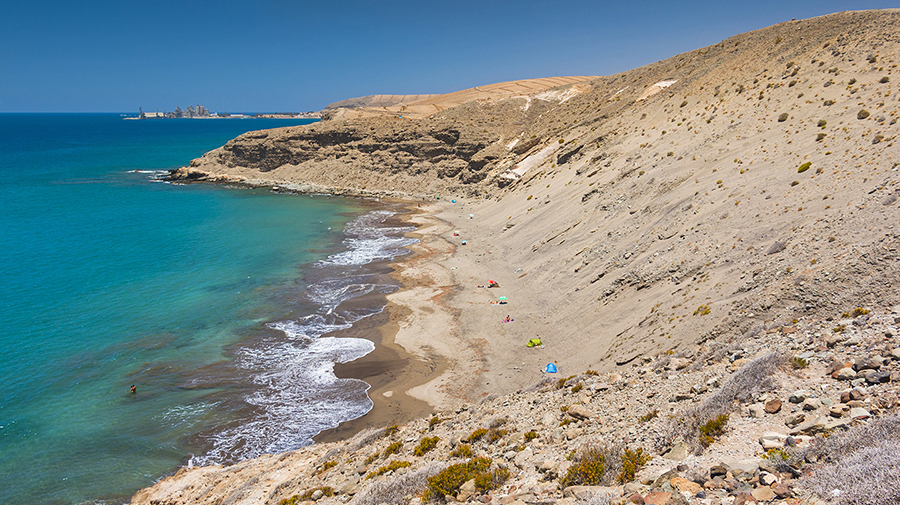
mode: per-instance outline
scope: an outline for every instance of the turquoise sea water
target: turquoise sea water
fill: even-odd
[[[317,432],[365,413],[371,406],[362,381],[336,379],[331,372],[333,362],[352,360],[372,350],[370,341],[322,336],[380,309],[375,306],[344,311],[342,303],[373,291],[388,292],[395,286],[374,282],[365,267],[403,253],[405,228],[391,225],[391,211],[360,200],[290,195],[203,185],[171,185],[157,180],[158,171],[185,165],[193,158],[246,131],[302,123],[288,120],[167,120],[125,121],[115,114],[0,114],[0,350],[0,504],[122,502],[134,491],[193,458],[196,463],[228,461],[306,445]]]

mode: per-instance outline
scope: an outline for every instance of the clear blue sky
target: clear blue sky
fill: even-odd
[[[795,18],[801,19],[844,10],[900,7],[900,1],[855,0],[667,1],[479,1],[403,2],[399,1],[205,0],[50,0],[6,1],[0,11],[0,112],[123,112],[203,105],[215,112],[316,111],[335,100],[371,94],[443,93],[494,82],[558,75],[609,75],[721,41],[733,35]]]

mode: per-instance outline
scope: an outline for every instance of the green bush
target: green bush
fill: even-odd
[[[524,437],[526,441],[530,441],[538,437],[539,436],[537,432],[533,430],[530,430],[524,434]]]
[[[504,429],[491,429],[487,435],[487,443],[493,443],[501,439],[508,434],[508,431]]]
[[[857,307],[851,311],[842,313],[842,318],[856,318],[863,315],[869,314],[869,310],[861,307]]]
[[[645,423],[650,421],[658,416],[659,411],[658,409],[654,409],[654,410],[649,411],[644,415],[639,418],[640,423]]]
[[[643,448],[638,448],[635,452],[628,449],[625,450],[621,458],[622,462],[622,470],[617,477],[617,483],[624,484],[633,481],[636,473],[640,468],[652,459],[651,455],[643,453]]]
[[[817,126],[821,128],[824,128],[827,124],[827,120],[822,119],[818,121]]]
[[[301,495],[296,495],[292,496],[289,500],[282,500],[279,505],[293,505],[301,501],[305,501],[310,500],[313,494],[317,491],[322,491],[324,496],[331,497],[335,495],[335,492],[333,488],[327,486],[323,486],[308,490]]]
[[[400,440],[389,445],[383,452],[383,456],[386,457],[392,454],[398,454],[403,444]]]
[[[468,458],[472,457],[473,453],[470,445],[463,443],[457,446],[454,450],[450,452],[449,456],[456,458]]]
[[[870,114],[868,110],[863,109],[857,114],[857,118],[861,120],[866,119]]]
[[[366,476],[365,480],[368,480],[377,476],[383,475],[389,471],[393,471],[402,468],[410,467],[412,465],[406,461],[394,461],[389,464],[384,466],[383,466]]]
[[[414,449],[413,454],[420,457],[423,456],[430,451],[435,448],[439,440],[439,437],[435,436],[433,437],[424,437],[420,442]]]
[[[318,473],[323,473],[327,471],[337,465],[337,461],[326,461],[323,465],[321,469]]]
[[[824,133],[818,133],[816,137],[816,141],[821,141],[828,136]]]
[[[432,477],[428,479],[428,484],[422,496],[424,502],[436,501],[447,496],[455,496],[462,485],[469,480],[476,478],[483,474],[488,473],[491,462],[489,458],[475,458],[465,463],[461,463],[450,466]]]
[[[800,369],[807,368],[808,364],[807,360],[800,358],[795,356],[791,358],[790,363],[793,369]]]
[[[572,387],[571,390],[572,393],[577,393],[583,389],[583,384],[579,382],[579,383]]]
[[[399,428],[397,425],[393,425],[386,428],[385,427],[384,436],[386,437],[390,436],[399,432]]]
[[[478,428],[471,433],[465,440],[466,442],[471,443],[479,440],[485,436],[488,432],[488,430],[484,428]]]
[[[442,422],[442,420],[437,416],[435,416],[430,419],[429,424],[429,429],[433,428],[433,427]]]
[[[729,414],[722,414],[700,426],[698,428],[700,435],[699,441],[704,447],[708,447],[710,445],[719,437],[724,434],[724,428],[729,419]]]
[[[367,457],[364,463],[366,465],[368,465],[375,461],[380,455],[381,454],[377,451]]]
[[[474,478],[475,487],[478,491],[483,493],[499,487],[509,478],[510,474],[509,469],[502,467],[489,472],[477,474]]]
[[[566,475],[560,481],[563,486],[584,485],[599,485],[605,473],[607,456],[599,447],[589,447],[580,454],[575,457],[575,461],[569,468]]]
[[[805,162],[798,167],[798,173],[802,173],[809,169],[811,166],[811,162]]]

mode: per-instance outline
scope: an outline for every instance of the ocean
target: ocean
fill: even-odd
[[[124,503],[136,491],[184,464],[227,463],[262,454],[308,446],[317,433],[364,414],[372,407],[364,381],[335,378],[333,365],[362,357],[374,348],[372,341],[333,334],[383,309],[383,296],[398,288],[384,273],[384,264],[407,252],[409,227],[398,222],[399,209],[379,202],[322,195],[284,195],[265,190],[163,183],[159,176],[246,131],[305,123],[309,120],[247,119],[124,121],[119,114],[0,114],[0,348],[0,504]]]

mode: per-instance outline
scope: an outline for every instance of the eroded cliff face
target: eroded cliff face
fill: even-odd
[[[173,172],[172,179],[235,182],[255,179],[278,180],[338,189],[353,188],[361,191],[393,191],[417,195],[453,190],[476,195],[480,186],[498,183],[496,169],[499,162],[517,153],[506,148],[503,143],[521,132],[530,117],[551,106],[552,101],[526,108],[526,99],[521,98],[480,106],[476,104],[436,117],[413,121],[395,117],[324,121],[309,125],[250,132],[239,137],[193,161],[190,166]],[[536,136],[527,145],[534,146],[542,139]]]

